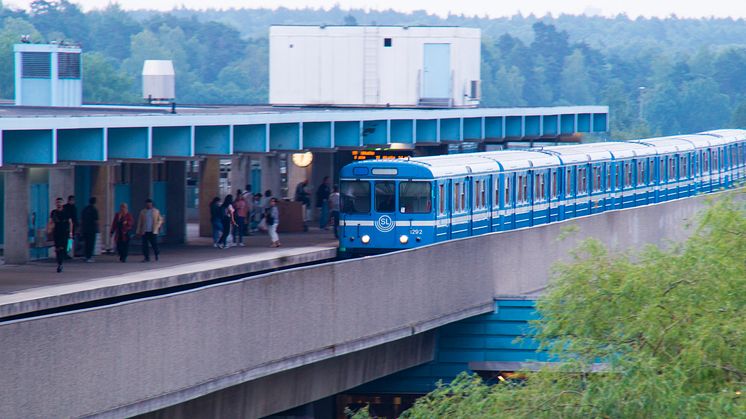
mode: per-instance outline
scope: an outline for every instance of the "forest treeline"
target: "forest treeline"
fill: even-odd
[[[334,24],[455,25],[482,28],[482,54],[483,106],[609,105],[612,136],[623,139],[655,135],[668,135],[724,127],[746,128],[746,21],[730,19],[630,18],[623,15],[612,18],[567,15],[538,17],[531,15],[493,18],[452,15],[444,18],[422,12],[402,13],[391,11],[284,9],[173,10],[169,12],[125,11],[115,3],[104,9],[85,12],[69,1],[35,0],[28,11],[0,6],[0,98],[13,98],[13,44],[27,33],[34,42],[68,41],[80,43],[84,51],[84,101],[96,103],[140,103],[140,73],[144,59],[174,59],[177,75],[177,101],[183,103],[266,103],[268,91],[268,29],[271,24]]]

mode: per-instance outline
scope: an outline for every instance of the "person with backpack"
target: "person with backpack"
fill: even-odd
[[[210,219],[212,228],[213,236],[213,245],[216,249],[220,247],[219,243],[222,236],[223,231],[222,216],[222,210],[219,197],[214,197],[209,206],[210,210]]]

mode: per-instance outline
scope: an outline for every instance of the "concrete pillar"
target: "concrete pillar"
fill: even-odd
[[[5,195],[4,204],[4,258],[6,264],[26,264],[29,259],[29,248],[27,240],[29,211],[29,170],[25,168],[6,173],[4,177],[5,186],[4,191]]]
[[[109,233],[115,212],[114,193],[114,189],[112,173],[113,167],[105,165],[92,168],[91,178],[91,196],[96,198],[97,202],[96,207],[99,212],[99,225],[100,237],[102,248],[112,248]]]
[[[54,168],[50,168],[48,173],[49,193],[49,200],[50,212],[54,207],[56,198],[61,197],[66,204],[68,195],[74,195],[75,187],[74,167],[56,167]],[[79,212],[88,203],[75,201]],[[76,215],[80,218],[80,212]]]
[[[279,156],[273,154],[261,155],[261,190],[257,191],[263,194],[267,190],[271,190],[274,197],[278,197],[281,191],[281,178],[279,160]]]
[[[200,162],[199,191],[198,203],[199,211],[199,235],[202,237],[211,237],[212,233],[212,229],[210,221],[210,213],[209,204],[212,199],[218,195],[221,199],[219,186],[220,168],[220,159],[209,157]]]
[[[131,201],[129,205],[129,211],[132,213],[136,220],[140,210],[144,208],[145,200],[153,197],[152,182],[153,178],[152,173],[152,165],[148,163],[133,163],[130,168],[131,186]]]
[[[181,244],[185,243],[187,234],[186,229],[187,225],[186,214],[186,161],[169,161],[165,163],[166,167],[166,180],[167,178],[166,198],[168,202],[166,218],[167,229],[166,234],[166,242]]]
[[[250,183],[249,179],[251,162],[249,157],[245,155],[238,156],[234,156],[231,160],[231,165],[229,181],[230,181],[230,192],[235,195],[237,189],[245,190],[246,185]]]

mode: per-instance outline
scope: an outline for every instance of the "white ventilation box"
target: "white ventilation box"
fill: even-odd
[[[479,90],[481,50],[481,33],[479,29],[458,27],[348,26],[295,26],[277,25],[270,28],[270,77],[269,100],[274,105],[359,106],[374,107],[474,107],[479,105]]]
[[[172,60],[145,60],[142,71],[143,91],[143,98],[151,102],[155,101],[158,102],[163,101],[172,102],[175,98],[175,72]]]
[[[15,61],[15,104],[21,106],[81,107],[82,102],[82,80],[81,49],[76,46],[60,44],[32,44],[24,43],[14,45]]]

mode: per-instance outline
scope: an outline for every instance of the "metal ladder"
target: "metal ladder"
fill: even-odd
[[[380,96],[379,69],[379,51],[380,45],[379,28],[376,26],[364,27],[363,64],[363,102],[367,105],[375,105],[379,104]]]

